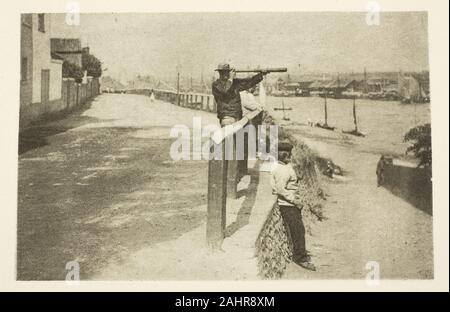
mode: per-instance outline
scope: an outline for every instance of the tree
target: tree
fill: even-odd
[[[89,76],[96,77],[100,77],[102,73],[102,70],[101,63],[94,55],[87,53],[83,53],[82,56],[82,69],[87,71],[87,75]]]
[[[414,156],[420,159],[418,167],[423,166],[431,166],[432,162],[431,137],[431,123],[426,123],[426,124],[414,127],[407,132],[404,137],[404,142],[412,142],[410,146],[406,150],[406,154],[413,152]]]
[[[65,78],[74,78],[77,83],[81,83],[84,75],[82,68],[76,64],[70,62],[66,60],[66,61],[63,62],[62,69],[62,77]]]

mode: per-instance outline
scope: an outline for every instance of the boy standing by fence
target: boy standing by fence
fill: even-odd
[[[290,161],[293,145],[287,142],[278,142],[278,162],[271,174],[271,182],[273,193],[277,195],[277,202],[284,222],[291,237],[293,245],[293,261],[300,266],[306,269],[314,271],[317,269],[311,262],[306,250],[305,237],[305,228],[302,219],[301,209],[302,205],[296,193],[298,189],[298,179],[295,171]]]

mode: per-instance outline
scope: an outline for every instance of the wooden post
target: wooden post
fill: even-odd
[[[232,148],[232,159],[228,159],[227,185],[227,194],[229,198],[236,199],[237,197],[237,185],[239,181],[239,161],[237,160],[236,149],[236,133],[232,137],[232,142],[226,142],[227,148]],[[228,154],[225,149],[223,154],[227,155]],[[225,141],[231,140],[231,138],[227,138]]]
[[[244,133],[244,158],[243,160],[239,160],[239,177],[237,178],[240,178],[248,174],[248,133]]]
[[[356,114],[356,98],[354,95],[353,100],[353,116],[355,129],[355,133],[359,132],[358,131],[357,121]]]
[[[207,218],[206,234],[207,240],[207,244],[214,249],[219,249],[223,241],[226,222],[226,209],[227,187],[227,162],[224,157],[225,145],[225,141],[224,141],[218,145],[214,143],[214,148],[222,148],[222,159],[218,160],[215,159],[209,160],[208,167],[208,195]]]

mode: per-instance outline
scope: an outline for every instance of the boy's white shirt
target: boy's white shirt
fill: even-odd
[[[293,203],[296,197],[296,192],[298,188],[298,178],[294,169],[291,163],[285,164],[278,162],[273,164],[272,168],[270,181],[274,195],[278,195],[278,204],[285,206],[295,206]]]

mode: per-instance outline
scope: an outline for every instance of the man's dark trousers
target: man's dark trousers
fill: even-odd
[[[295,206],[285,206],[279,205],[280,211],[285,224],[286,225],[291,237],[293,245],[293,258],[294,262],[302,262],[307,261],[307,256],[305,240],[305,228],[302,219],[301,210]]]

